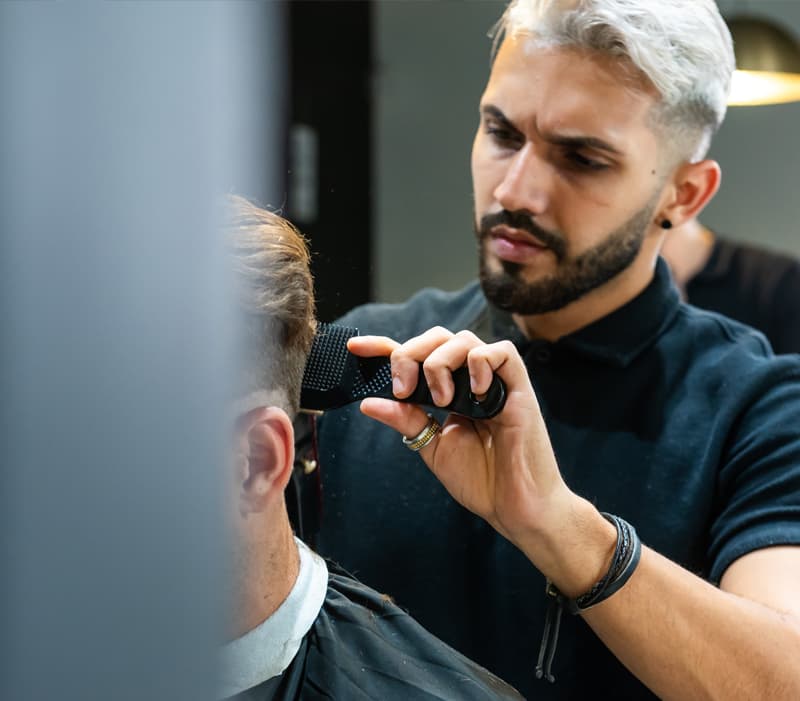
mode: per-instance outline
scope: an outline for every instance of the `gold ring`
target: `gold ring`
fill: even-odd
[[[427,414],[428,418],[428,422],[424,428],[415,436],[412,439],[405,436],[402,437],[403,444],[411,450],[417,452],[429,444],[441,429],[441,425],[431,414]]]

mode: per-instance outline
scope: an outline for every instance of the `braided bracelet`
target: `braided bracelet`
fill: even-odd
[[[562,605],[574,615],[590,608],[604,601],[623,586],[631,576],[637,565],[641,554],[641,543],[635,530],[628,522],[612,514],[601,512],[601,515],[614,525],[617,531],[617,540],[611,564],[606,574],[586,593],[573,599],[569,599],[563,596],[552,583],[548,581],[548,594],[561,599]]]
[[[608,571],[587,593],[570,600],[562,594],[548,578],[546,585],[546,592],[550,600],[545,619],[545,626],[536,669],[537,678],[545,677],[550,682],[555,681],[551,669],[558,637],[562,609],[566,608],[573,616],[604,601],[619,590],[628,580],[636,568],[641,557],[641,542],[634,528],[626,521],[612,514],[601,512],[601,515],[615,526],[617,533],[615,549]]]

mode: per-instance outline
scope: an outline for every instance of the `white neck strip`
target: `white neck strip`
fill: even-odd
[[[239,638],[228,643],[221,649],[221,685],[218,698],[226,698],[240,693],[282,673],[289,665],[297,653],[303,638],[311,628],[323,605],[327,589],[328,573],[324,560],[311,550],[299,539],[295,538],[299,553],[300,565],[297,579],[287,598],[273,614],[259,625]]]

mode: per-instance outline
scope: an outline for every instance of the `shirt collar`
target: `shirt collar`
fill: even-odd
[[[221,651],[221,686],[217,698],[229,698],[282,673],[291,663],[298,651],[303,638],[311,628],[322,608],[327,590],[328,572],[324,561],[296,537],[300,563],[298,577],[288,596],[277,610],[258,626],[241,637],[226,644]]]
[[[666,327],[671,323],[681,304],[679,295],[664,259],[659,258],[651,282],[640,294],[616,310],[552,344],[539,340],[527,340],[514,322],[510,314],[490,305],[489,310],[493,335],[497,338],[509,338],[522,350],[531,345],[550,345],[555,349],[566,348],[618,367],[626,367],[644,350],[651,345]]]

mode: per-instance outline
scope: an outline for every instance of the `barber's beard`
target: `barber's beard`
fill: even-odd
[[[626,222],[590,249],[574,257],[570,257],[568,243],[560,233],[543,230],[526,213],[503,211],[483,216],[476,230],[480,252],[479,276],[486,298],[500,309],[523,315],[533,315],[559,310],[609,281],[629,267],[638,255],[648,227],[655,210],[657,194]],[[500,260],[501,270],[489,270],[487,244],[490,235],[488,231],[499,224],[504,224],[530,233],[551,250],[558,264],[554,273],[534,281],[524,280],[524,265]]]

